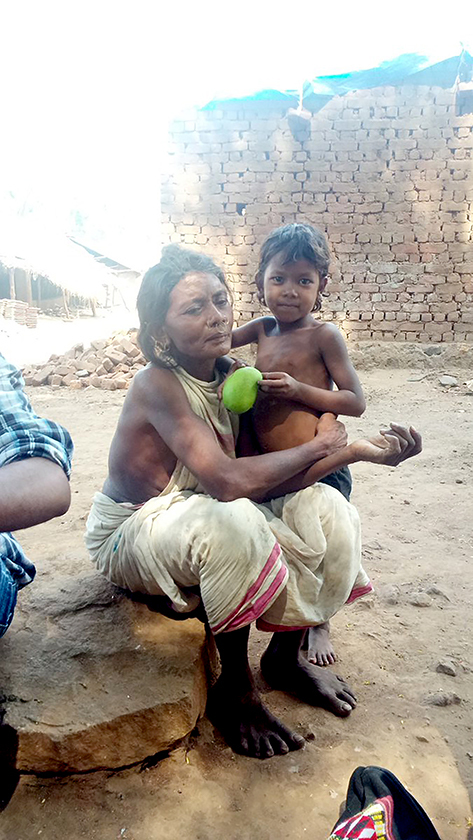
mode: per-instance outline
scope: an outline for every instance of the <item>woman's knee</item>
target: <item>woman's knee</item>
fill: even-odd
[[[207,511],[206,520],[209,526],[209,531],[216,533],[221,533],[227,541],[235,540],[237,544],[244,541],[245,537],[250,533],[253,526],[257,524],[261,526],[261,520],[265,523],[264,517],[254,504],[248,499],[239,499],[229,502],[221,502],[215,501],[211,508]]]

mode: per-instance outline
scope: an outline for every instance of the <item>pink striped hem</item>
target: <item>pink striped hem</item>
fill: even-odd
[[[213,633],[218,633],[223,629],[228,630],[230,627],[235,630],[237,625],[242,626],[251,622],[254,618],[248,618],[241,623],[242,619],[241,610],[244,609],[243,615],[248,615],[257,609],[259,614],[267,608],[270,600],[274,595],[274,589],[286,582],[288,572],[285,566],[282,566],[268,590],[259,597],[255,604],[250,606],[249,603],[260,590],[262,585],[276,565],[278,563],[281,551],[279,544],[276,542],[264,566],[257,579],[249,589],[241,603],[233,610],[231,614],[216,625],[211,628]],[[281,582],[280,576],[282,571],[284,580]],[[244,605],[249,605],[246,609]]]
[[[364,596],[374,591],[374,587],[370,581],[365,586],[357,587],[352,590],[349,597],[346,602],[346,604],[352,603],[359,598]]]
[[[238,629],[256,620],[268,609],[284,587],[287,581],[288,575],[288,571],[285,566],[281,566],[281,568],[278,572],[275,579],[271,585],[266,591],[250,608],[239,615],[224,628],[225,632]]]

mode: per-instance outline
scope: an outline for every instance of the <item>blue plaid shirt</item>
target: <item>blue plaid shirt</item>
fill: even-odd
[[[58,424],[42,418],[35,414],[23,390],[24,382],[21,373],[0,354],[0,468],[14,461],[32,457],[44,457],[55,462],[61,466],[69,478],[73,448],[72,440],[68,432]],[[10,533],[0,533],[0,562],[4,563],[19,587],[25,586],[33,580],[36,571],[34,565],[27,559],[15,537]]]

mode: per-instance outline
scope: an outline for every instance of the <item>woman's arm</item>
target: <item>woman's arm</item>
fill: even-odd
[[[323,324],[317,332],[318,349],[322,354],[324,363],[338,390],[329,390],[308,385],[295,379],[288,374],[280,372],[265,373],[259,387],[263,391],[289,399],[295,400],[320,412],[328,412],[350,416],[359,416],[364,412],[366,405],[359,379],[349,358],[345,343],[337,328],[330,324]]]
[[[361,439],[314,463],[311,467],[277,486],[273,487],[263,499],[275,498],[310,486],[335,470],[361,461],[396,467],[403,461],[418,454],[422,451],[422,437],[413,427],[404,427],[398,424],[392,423],[389,429],[383,431],[369,439]],[[327,421],[328,415],[323,415],[319,422],[317,434]]]
[[[275,486],[306,469],[316,461],[332,454],[346,445],[346,432],[344,426],[333,418],[325,423],[321,432],[310,442],[287,450],[250,457],[231,459],[222,451],[208,425],[192,411],[182,386],[171,371],[152,368],[137,376],[132,386],[149,422],[174,454],[199,481],[207,493],[222,501],[229,501],[244,497],[257,500],[264,496]]]

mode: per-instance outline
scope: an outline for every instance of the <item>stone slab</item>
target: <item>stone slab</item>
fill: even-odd
[[[147,606],[132,600],[96,573],[76,577],[68,576],[42,586],[35,582],[20,595],[14,623],[0,642],[0,691],[4,713],[4,728],[0,727],[0,756],[2,752],[2,732],[12,734],[10,727],[18,734],[16,766],[19,771],[40,772],[85,771],[100,768],[114,768],[134,763],[167,748],[190,732],[205,708],[209,667],[209,658],[204,626],[196,619],[177,622],[149,610]]]

